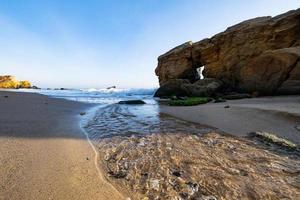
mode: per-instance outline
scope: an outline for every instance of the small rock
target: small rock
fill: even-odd
[[[150,187],[155,190],[158,191],[159,191],[160,186],[159,181],[158,179],[150,179]]]
[[[231,108],[229,107],[231,106],[228,105],[224,106],[224,108]]]
[[[236,148],[234,145],[230,144],[227,145],[229,149],[233,151],[237,149]]]
[[[86,112],[80,112],[80,114],[81,116],[86,115]]]
[[[126,104],[130,105],[141,104],[146,104],[144,101],[140,100],[124,100],[126,101],[121,101],[117,103],[120,104]]]
[[[86,160],[89,160],[88,156],[87,158],[86,156]]]
[[[147,177],[148,175],[148,173],[146,172],[141,172],[141,176],[143,176]]]
[[[36,86],[32,86],[31,89],[40,89],[40,88]]]
[[[117,179],[125,178],[127,176],[127,172],[123,170],[120,170],[116,172],[110,171],[108,171],[108,174],[113,177]]]
[[[182,192],[180,193],[179,194],[182,199],[187,199],[189,197],[188,193],[184,192]]]
[[[172,174],[173,176],[180,177],[181,175],[180,171],[173,171]]]
[[[179,182],[175,179],[171,179],[168,181],[169,183],[175,191],[178,191],[176,192],[180,191],[181,188]]]
[[[203,196],[199,199],[202,200],[217,200],[217,198],[213,196]]]
[[[144,147],[146,144],[144,140],[142,140],[137,144],[140,146]]]
[[[8,98],[7,94],[6,96],[5,94],[4,98]]]
[[[116,86],[112,86],[105,88],[108,90],[112,89],[116,89]]]
[[[296,126],[295,125],[295,129],[299,131],[300,131],[300,125]]]
[[[198,192],[199,188],[199,185],[196,183],[188,182],[185,184],[189,187],[187,188],[191,191],[189,193],[192,195],[197,192]]]

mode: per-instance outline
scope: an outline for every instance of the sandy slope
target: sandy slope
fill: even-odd
[[[239,136],[246,136],[248,132],[259,131],[264,131],[271,132],[297,143],[300,144],[300,131],[295,128],[295,126],[300,126],[300,96],[280,96],[276,97],[266,97],[249,99],[233,100],[222,103],[211,103],[203,105],[188,107],[179,107],[161,106],[160,111],[164,113],[169,114],[182,119],[202,124],[210,125],[228,133]],[[223,108],[227,105],[231,106],[228,108]]]
[[[124,199],[99,173],[96,168],[94,160],[95,154],[80,128],[78,122],[80,112],[86,110],[89,106],[84,104],[56,99],[50,99],[45,96],[34,94],[0,92],[0,199]]]

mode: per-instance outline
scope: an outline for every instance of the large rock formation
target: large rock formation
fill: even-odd
[[[0,88],[10,89],[27,88],[31,88],[31,85],[29,81],[18,81],[15,77],[7,75],[8,76],[0,76]]]
[[[158,65],[155,71],[159,78],[160,86],[172,79],[187,79],[192,83],[200,79],[196,69],[205,65],[203,73],[206,78],[215,78],[221,80],[225,85],[225,89],[230,91],[257,92],[260,94],[300,94],[300,8],[275,17],[261,17],[245,21],[229,28],[223,32],[216,35],[211,38],[202,40],[196,43],[188,42],[173,49],[158,58]]]

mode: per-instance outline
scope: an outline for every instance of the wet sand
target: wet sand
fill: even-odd
[[[79,113],[88,109],[91,105],[74,102],[58,99],[52,99],[42,95],[34,94],[6,92],[0,91],[0,98],[0,199],[90,199],[125,199],[98,171],[95,164],[95,152],[87,140],[79,125],[80,116]]]
[[[210,103],[202,105],[189,107],[160,106],[160,112],[168,114],[178,118],[193,122],[207,125],[218,128],[221,131],[237,136],[247,136],[248,132],[260,131],[264,131],[273,133],[281,137],[289,140],[300,145],[300,131],[295,128],[296,126],[300,126],[300,96],[278,96],[276,97],[265,97],[249,99],[232,100],[222,103]],[[229,105],[229,108],[223,108],[228,105]]]
[[[135,106],[120,105],[116,104],[99,109],[89,123],[84,126],[89,134],[100,155],[98,163],[104,174],[120,191],[126,191],[132,199],[157,200],[172,199],[208,199],[212,200],[219,199],[245,200],[264,199],[296,199],[300,194],[300,160],[299,151],[274,144],[268,143],[255,138],[244,138],[232,136],[212,127],[200,125],[196,123],[187,122],[168,115],[151,112],[156,106],[152,107],[148,105]],[[212,105],[219,107],[218,103]],[[252,104],[257,107],[260,104]],[[198,115],[202,110],[198,110]]]
[[[119,136],[103,139],[98,143],[98,147],[101,159],[99,163],[108,178],[114,183],[117,188],[126,188],[131,194],[131,199],[160,200],[171,200],[175,199],[188,200],[228,200],[238,200],[242,199],[246,200],[267,199],[278,200],[285,199],[296,200],[300,194],[300,163],[299,159],[293,159],[286,156],[281,156],[265,149],[253,141],[211,132],[206,134],[187,134],[177,133],[153,134],[141,136],[133,136],[129,137]]]

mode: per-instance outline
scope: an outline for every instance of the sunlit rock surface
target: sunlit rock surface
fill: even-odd
[[[158,65],[155,71],[159,78],[160,86],[172,79],[189,79],[192,83],[199,79],[199,76],[196,69],[200,67],[205,66],[203,74],[207,78],[215,78],[224,82],[228,90],[248,92],[258,92],[261,94],[300,94],[300,78],[299,74],[300,60],[300,9],[296,9],[275,17],[261,17],[245,21],[233,26],[209,39],[205,39],[195,43],[189,42],[179,46],[162,55],[158,59]]]
[[[0,88],[12,89],[25,88],[31,88],[31,85],[29,81],[18,81],[15,77],[7,75],[5,76],[0,76]]]

